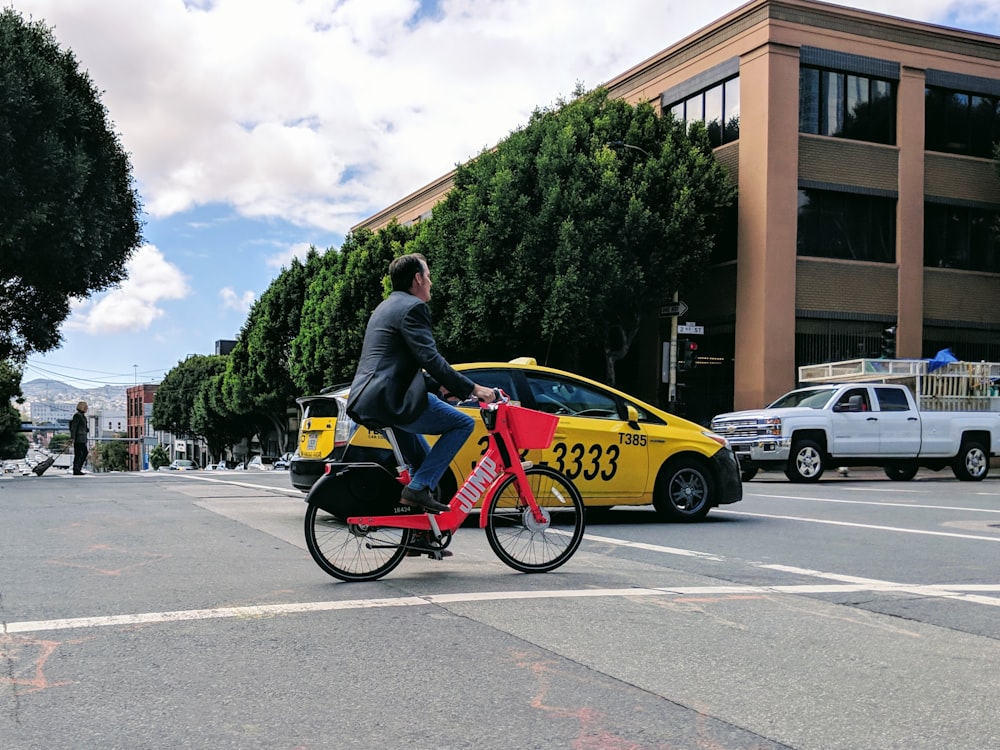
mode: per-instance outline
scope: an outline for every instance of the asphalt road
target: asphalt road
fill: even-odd
[[[378,583],[344,584],[326,576],[308,557],[301,530],[305,503],[281,472],[64,475],[0,479],[0,747],[4,750],[106,748],[400,748],[571,748],[575,750],[1000,749],[1000,479],[962,484],[944,472],[897,484],[870,472],[804,487],[767,472],[746,485],[744,502],[713,511],[702,525],[662,524],[649,509],[616,511],[593,520],[577,556],[554,573],[530,576],[508,569],[494,557],[478,527],[462,528],[447,560],[409,559]]]

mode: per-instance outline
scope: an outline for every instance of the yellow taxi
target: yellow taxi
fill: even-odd
[[[521,358],[505,363],[469,363],[454,366],[476,383],[504,390],[517,404],[560,416],[559,424],[549,449],[524,451],[523,459],[557,468],[575,483],[589,507],[652,504],[663,517],[679,521],[701,521],[712,507],[742,500],[742,485],[738,464],[725,439],[703,427],[652,406],[615,389],[571,373],[538,365],[533,358]],[[327,389],[321,394],[297,399],[302,412],[297,450],[289,463],[292,485],[306,492],[322,473],[326,461],[376,461],[392,471],[395,463],[389,444],[379,432],[357,425],[346,415],[347,384]],[[457,405],[476,419],[476,429],[440,483],[441,496],[450,499],[487,447],[488,435],[479,417],[478,405],[470,400]]]

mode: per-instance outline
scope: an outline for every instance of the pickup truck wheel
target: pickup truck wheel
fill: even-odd
[[[811,440],[801,440],[794,443],[785,471],[786,475],[790,481],[798,483],[809,483],[818,481],[824,472],[822,450],[818,444]]]
[[[741,469],[741,481],[746,482],[750,481],[758,474],[758,468],[755,467],[751,468]]]
[[[654,507],[659,514],[669,520],[683,522],[702,521],[712,507],[711,499],[713,490],[711,475],[700,462],[690,459],[678,458],[667,463],[661,471],[656,483],[653,500]]]
[[[953,472],[956,478],[962,481],[980,481],[987,476],[989,468],[989,459],[983,446],[975,442],[968,442],[963,444],[952,465]]]
[[[918,464],[906,462],[908,463],[895,464],[884,467],[884,473],[890,479],[896,481],[908,481],[913,479],[916,475],[919,469]]]

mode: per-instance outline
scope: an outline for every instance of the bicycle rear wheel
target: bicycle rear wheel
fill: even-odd
[[[405,557],[410,537],[410,529],[388,528],[370,528],[349,524],[315,505],[310,504],[305,515],[304,531],[308,550],[317,564],[330,575],[344,581],[368,581],[378,579],[393,570]]]
[[[485,530],[490,545],[497,556],[508,566],[525,573],[551,571],[566,562],[576,551],[584,535],[585,517],[583,501],[575,485],[559,472],[547,466],[534,466],[526,470],[527,480],[536,501],[546,518],[541,523],[535,519],[527,500],[521,497],[516,476],[509,476],[499,486],[488,502]]]

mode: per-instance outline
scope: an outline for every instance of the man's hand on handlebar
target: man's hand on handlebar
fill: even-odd
[[[476,397],[478,401],[485,403],[493,403],[497,398],[497,394],[495,390],[478,384],[474,386],[472,395]]]

